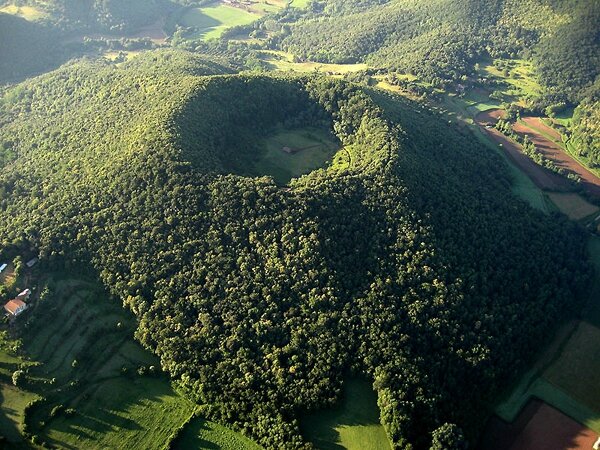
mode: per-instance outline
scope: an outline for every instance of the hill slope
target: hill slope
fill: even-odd
[[[0,108],[0,142],[6,158],[0,173],[0,242],[36,246],[46,264],[75,270],[88,263],[103,281],[139,318],[137,338],[159,355],[163,366],[196,401],[207,404],[206,415],[233,424],[268,448],[305,446],[298,425],[298,414],[332,404],[339,395],[344,371],[353,370],[373,378],[386,431],[398,447],[427,448],[433,431],[445,422],[457,423],[474,439],[487,400],[518,367],[560,318],[572,312],[586,279],[583,238],[563,220],[538,214],[513,197],[499,159],[418,106],[319,76],[304,78],[226,75],[226,64],[177,52],[151,52],[118,68],[83,62],[11,88]],[[283,190],[269,177],[247,177],[245,170],[261,150],[259,140],[278,128],[321,127],[334,133],[342,148],[332,164],[293,181]]]
[[[406,0],[334,0],[329,2],[313,2],[313,10],[298,18],[283,17],[282,23],[292,22],[275,39],[281,47],[303,57],[322,62],[368,62],[371,66],[411,73],[436,84],[460,80],[462,76],[473,74],[473,65],[479,58],[487,56],[500,57],[532,56],[536,63],[540,77],[552,98],[577,102],[581,91],[592,84],[600,72],[600,41],[597,24],[600,20],[600,7],[597,2],[588,0],[569,1],[549,0],[485,0],[481,1],[465,0],[410,1]]]

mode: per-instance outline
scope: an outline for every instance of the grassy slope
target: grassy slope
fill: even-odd
[[[220,37],[223,32],[228,28],[235,26],[250,24],[261,16],[257,14],[248,12],[242,9],[222,4],[217,4],[204,7],[188,9],[179,20],[179,24],[185,27],[190,27],[198,29],[191,37],[196,38],[201,38],[206,40]]]
[[[308,61],[300,62],[294,62],[294,58],[292,54],[286,52],[273,50],[265,50],[260,52],[260,56],[262,61],[266,62],[268,66],[271,70],[288,71],[304,73],[317,71],[341,74],[365,70],[369,67],[365,64],[334,64],[320,63]]]
[[[96,449],[113,448],[147,449],[162,448],[176,429],[188,419],[195,406],[176,392],[162,375],[141,376],[136,373],[139,367],[158,366],[158,360],[131,339],[132,321],[128,313],[107,299],[95,284],[74,279],[54,277],[49,281],[55,293],[45,301],[55,303],[57,307],[51,308],[52,304],[34,308],[20,319],[21,326],[33,313],[36,317],[36,325],[23,332],[25,355],[42,364],[29,370],[29,383],[23,388],[18,389],[6,383],[0,384],[2,399],[0,410],[0,433],[13,441],[19,441],[23,420],[23,409],[28,402],[40,396],[49,397],[50,403],[36,411],[30,424],[30,432],[59,447]],[[7,348],[11,341],[5,339],[3,349],[0,353],[0,372],[4,380],[25,360],[12,354]],[[245,442],[240,436],[224,427],[212,423],[202,437],[209,446],[218,446],[225,434]],[[48,413],[57,403],[74,409],[75,413],[71,415],[60,414],[50,419]],[[71,383],[76,380],[77,384],[72,388]]]
[[[325,450],[333,449],[364,450],[380,450],[391,449],[390,443],[384,430],[379,421],[379,413],[376,396],[368,382],[353,379],[345,382],[343,399],[339,407],[333,410],[329,410],[311,414],[305,417],[302,422],[302,428],[305,435],[317,448]]]
[[[174,445],[175,450],[203,449],[236,450],[258,450],[261,448],[252,441],[239,434],[232,431],[227,428],[206,420],[200,418],[196,418],[191,421],[179,437]]]

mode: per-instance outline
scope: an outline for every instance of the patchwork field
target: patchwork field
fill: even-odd
[[[328,132],[314,128],[305,128],[294,130],[282,130],[263,140],[259,145],[263,150],[250,172],[256,175],[271,175],[278,184],[286,184],[293,178],[309,172],[325,165],[328,160],[334,155],[339,146]]]
[[[565,424],[564,429],[578,430],[573,441],[573,446],[556,448],[588,448],[576,445],[587,445],[590,433],[597,436],[600,432],[600,345],[600,250],[600,238],[591,236],[589,244],[590,256],[596,270],[596,276],[589,292],[588,304],[583,315],[585,321],[573,321],[563,326],[549,346],[540,354],[532,368],[521,377],[508,395],[497,407],[495,413],[506,422],[499,425],[492,420],[488,432],[500,432],[515,420],[516,428],[524,428],[520,414],[528,408],[527,404],[533,399],[539,399],[562,413],[576,423],[577,427]],[[552,435],[551,424],[554,419],[542,419],[537,418],[534,424],[539,433]],[[539,428],[545,420],[546,424],[543,433]],[[500,446],[494,448],[505,450],[511,447]],[[566,438],[564,434],[557,437],[557,441]],[[552,447],[529,447],[533,449]],[[524,447],[515,447],[510,450],[516,450]]]
[[[37,305],[18,319],[24,356],[28,358],[29,363],[11,349],[15,341],[4,334],[0,354],[0,393],[3,397],[0,406],[0,434],[19,444],[24,424],[38,442],[45,442],[59,448],[103,449],[107,448],[162,449],[177,429],[188,420],[196,406],[175,391],[160,370],[157,358],[139,346],[132,338],[134,323],[132,316],[116,303],[112,302],[95,283],[56,276],[47,280],[47,292]],[[203,441],[211,448],[218,448],[224,434],[239,435],[221,426],[214,424],[202,434]],[[27,374],[17,388],[11,384],[11,375],[18,368],[23,368]],[[25,406],[37,397],[45,399],[25,414]]]
[[[391,445],[383,428],[380,423],[376,395],[369,382],[354,379],[345,382],[342,402],[339,407],[333,410],[323,411],[306,416],[301,422],[304,435],[309,440],[318,448],[322,450],[380,450],[391,449]]]
[[[530,126],[531,120],[529,122],[521,121],[514,124],[513,128],[515,132],[521,136],[527,136],[529,140],[535,144],[537,150],[546,158],[552,161],[558,167],[564,169],[566,173],[575,174],[581,178],[581,185],[589,194],[600,198],[600,178],[567,153],[562,146],[537,129]]]
[[[205,40],[219,38],[226,29],[230,27],[249,24],[261,17],[260,14],[226,4],[218,3],[207,6],[196,8],[188,8],[181,16],[178,21],[179,25],[196,30],[188,38],[201,38]]]
[[[567,179],[537,164],[521,151],[521,146],[494,128],[489,128],[488,125],[496,122],[500,110],[487,111],[476,116],[476,123],[478,123],[482,131],[486,133],[488,137],[499,145],[514,164],[531,178],[532,180],[540,189],[554,191],[570,191],[571,187]]]
[[[558,208],[562,212],[567,215],[570,219],[578,221],[589,217],[600,212],[600,208],[590,203],[578,194],[570,193],[554,193],[550,192],[547,195]]]
[[[597,434],[551,406],[539,400],[531,400],[511,425],[496,419],[488,428],[487,433],[478,445],[481,450],[547,450],[554,449],[587,450],[591,449],[597,438]]]

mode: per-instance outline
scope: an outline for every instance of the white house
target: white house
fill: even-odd
[[[31,290],[27,288],[20,293],[18,294],[16,298],[24,301],[28,300],[31,294]]]

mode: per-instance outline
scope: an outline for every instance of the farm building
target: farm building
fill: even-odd
[[[8,302],[4,305],[4,309],[10,314],[15,317],[19,315],[24,311],[27,309],[27,304],[21,300],[19,299],[13,299]]]
[[[5,270],[8,265],[7,264],[4,264],[0,265],[0,274]]]
[[[38,258],[34,258],[26,262],[26,266],[29,268],[33,267],[38,261]]]
[[[30,289],[26,289],[22,291],[22,292],[18,294],[16,298],[20,300],[24,301],[28,300],[31,294],[31,290]]]

